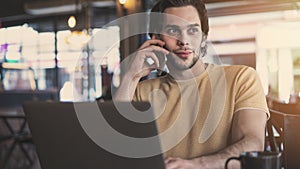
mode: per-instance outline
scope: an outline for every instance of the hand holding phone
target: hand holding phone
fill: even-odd
[[[167,59],[166,55],[160,52],[154,52],[157,57],[158,57],[159,63],[159,68],[157,70],[158,74],[157,72],[158,76],[161,76],[162,73],[164,68],[167,61]],[[153,34],[152,39],[158,39],[162,41],[159,35],[154,35]],[[164,46],[162,46],[156,45],[163,48],[167,50]]]
[[[157,68],[157,72],[158,76],[162,76],[161,75],[164,69],[167,59],[166,55],[160,52],[156,51],[154,51],[155,54],[159,61],[159,67]],[[154,64],[154,60],[152,58],[148,58],[147,57],[146,62],[150,65]]]

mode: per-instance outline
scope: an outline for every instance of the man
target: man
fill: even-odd
[[[145,42],[131,58],[131,63],[119,87],[114,96],[115,100],[124,101],[132,100],[139,101],[148,101],[163,111],[157,118],[158,129],[162,133],[172,133],[170,140],[163,141],[163,147],[165,151],[165,163],[167,169],[205,169],[224,168],[225,161],[230,157],[237,156],[242,152],[249,151],[263,151],[265,124],[268,116],[268,112],[263,91],[258,77],[254,69],[244,66],[222,66],[203,63],[202,58],[206,52],[206,39],[209,31],[207,15],[204,3],[200,0],[160,0],[151,11],[167,15],[162,19],[162,23],[157,23],[153,27],[154,21],[160,22],[158,18],[150,19],[151,39]],[[161,68],[164,60],[164,55],[167,59],[166,64],[169,71],[167,75],[154,79],[139,82],[142,77],[148,75],[152,70]],[[146,58],[151,58],[155,64],[149,64]],[[232,167],[239,167],[234,162]],[[177,144],[169,146],[175,142]]]

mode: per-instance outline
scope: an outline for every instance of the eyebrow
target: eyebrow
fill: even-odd
[[[186,27],[199,27],[201,26],[197,23],[189,25]]]
[[[178,28],[176,29],[181,28],[177,25],[166,25],[165,28]]]
[[[181,28],[177,25],[166,25],[165,28]],[[193,27],[199,27],[201,26],[197,23],[193,24],[191,24],[187,26],[188,28]]]

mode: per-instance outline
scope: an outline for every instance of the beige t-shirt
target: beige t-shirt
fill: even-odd
[[[148,101],[152,103],[156,113],[158,129],[160,133],[162,147],[166,157],[170,156],[175,157],[187,158],[192,158],[207,154],[213,153],[223,149],[230,144],[229,139],[231,136],[231,126],[234,113],[242,109],[260,109],[268,114],[268,110],[264,94],[259,77],[253,68],[242,66],[224,66],[209,64],[205,72],[191,80],[177,81],[169,74],[159,78],[142,81],[138,86],[134,98],[135,101]]]

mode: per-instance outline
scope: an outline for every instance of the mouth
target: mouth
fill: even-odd
[[[187,59],[193,52],[190,50],[178,50],[174,52],[177,56],[183,59]]]

